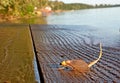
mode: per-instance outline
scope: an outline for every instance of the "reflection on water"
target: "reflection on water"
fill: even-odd
[[[8,24],[12,23],[23,24],[47,24],[46,18],[44,17],[35,17],[33,18],[21,18],[16,20],[3,22],[0,24]]]
[[[22,19],[18,20],[18,23],[22,23],[33,24],[47,24],[47,22],[45,18],[46,17],[35,17],[37,18],[24,19]]]
[[[87,29],[81,32],[82,31],[77,32],[80,34],[82,34],[87,37],[89,36],[94,38],[91,38],[95,41],[104,43],[105,46],[109,46],[120,47],[120,30],[119,32],[120,26],[120,7],[117,7],[113,8],[108,8],[94,9],[90,9],[80,10],[76,11],[64,12],[60,14],[54,14],[50,16],[48,16],[47,21],[48,24],[52,24],[67,25],[80,25],[84,26],[85,29],[87,26]],[[91,31],[92,30],[94,31]]]

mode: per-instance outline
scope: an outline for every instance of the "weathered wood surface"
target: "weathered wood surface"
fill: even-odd
[[[78,30],[77,27],[81,28],[79,27],[81,26],[75,26],[51,25],[31,25],[32,33],[34,40],[37,53],[37,58],[38,58],[44,80],[45,83],[114,83],[119,83],[120,81],[120,49],[111,48],[109,47],[107,48],[103,47],[103,55],[100,61],[92,67],[91,66],[90,72],[83,74],[78,73],[80,72],[76,72],[64,70],[59,70],[59,63],[64,60],[71,59],[81,59],[87,62],[88,63],[94,60],[98,57],[99,53],[99,45],[97,44],[90,44],[85,41],[85,37],[77,33],[81,31],[81,29]]]
[[[32,61],[34,60],[32,44],[31,39],[29,32],[29,28],[28,25],[24,24],[6,24],[2,23],[4,24],[0,24],[0,83],[36,83],[34,73],[33,63]]]

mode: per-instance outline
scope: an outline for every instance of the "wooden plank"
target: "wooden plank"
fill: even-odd
[[[4,24],[0,24],[0,83],[36,83],[34,73],[34,69],[33,62],[34,58],[33,53],[33,49],[31,44],[32,44],[30,35],[29,34],[29,29],[28,25],[16,24],[6,24],[2,23]]]
[[[91,47],[91,43],[87,42],[85,37],[82,36],[84,35],[79,34],[83,27],[79,26],[57,25],[31,25],[32,33],[34,39],[36,51],[37,51],[37,57],[39,61],[39,62],[43,77],[45,83],[84,83],[88,82],[91,83],[102,82],[100,83],[107,82],[111,83],[114,82],[120,82],[120,68],[118,64],[120,64],[119,59],[120,61],[120,57],[117,55],[120,54],[120,53],[110,50],[111,49],[109,46],[109,50],[104,48],[103,49],[103,55],[104,55],[100,61],[94,66],[90,69],[90,72],[83,74],[77,71],[59,70],[60,65],[59,64],[61,61],[71,59],[82,59],[87,62],[90,62],[94,60],[98,57],[99,53],[99,46],[93,44],[94,40]],[[91,40],[91,37],[88,39]],[[79,33],[76,32],[80,31],[79,32]],[[120,49],[118,49],[116,50],[120,50]],[[107,57],[108,56],[110,57]]]

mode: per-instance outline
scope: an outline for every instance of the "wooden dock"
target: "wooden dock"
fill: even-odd
[[[34,59],[33,52],[34,52],[32,47],[32,43],[29,30],[29,26],[26,24],[6,24],[2,23],[4,24],[0,24],[0,83],[36,83],[36,81],[34,73],[34,67],[33,63]]]
[[[40,73],[40,79],[42,83],[119,83],[120,81],[120,49],[108,48],[103,47],[103,55],[100,61],[92,67],[91,68],[89,72],[87,73],[82,74],[78,72],[66,70],[61,70],[59,69],[60,67],[59,63],[64,60],[73,59],[81,59],[88,63],[98,58],[99,54],[99,44],[94,44],[86,42],[85,36],[80,34],[81,30],[81,26],[77,26],[59,25],[30,25],[31,32],[33,37],[33,40],[35,48],[36,56],[38,61],[38,65]]]

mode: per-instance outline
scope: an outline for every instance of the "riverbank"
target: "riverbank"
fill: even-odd
[[[34,14],[28,15],[30,14],[23,16],[18,16],[8,15],[0,14],[0,23],[23,23],[27,24],[25,23],[30,24],[32,23],[37,24],[41,24],[38,22],[34,22],[36,21],[32,19],[36,18],[38,19],[39,18],[43,19],[43,18],[51,15],[52,14],[59,14],[64,12],[75,11],[79,11],[77,10],[73,10],[75,9],[70,10],[66,10],[60,9],[49,12],[46,12],[40,9],[37,10],[32,13]],[[113,8],[118,7],[120,6],[116,6],[114,7],[96,7],[88,8],[78,9],[81,10],[94,9],[98,9],[109,8]],[[21,22],[21,18],[22,19],[26,20],[23,22]],[[43,23],[45,24],[48,22]]]
[[[29,27],[26,25],[12,25],[14,24],[6,25],[2,24],[0,27],[0,83],[36,83],[35,81],[34,68],[33,63],[34,57],[31,39],[29,33]]]
[[[13,21],[16,21],[20,19],[24,19],[22,18],[26,19],[36,17],[38,16],[31,15],[23,16],[24,17],[18,16],[8,15],[0,14],[0,20],[1,24],[3,22],[8,22],[13,23]]]

